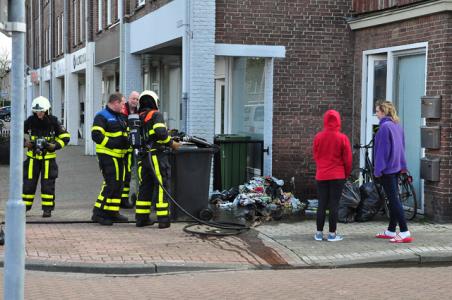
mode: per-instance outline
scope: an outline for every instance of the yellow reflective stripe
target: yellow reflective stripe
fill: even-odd
[[[109,206],[105,205],[103,208],[104,210],[115,211],[119,211],[119,206]]]
[[[101,201],[104,200],[104,196],[102,195],[106,184],[104,183],[106,182],[103,182],[101,188],[101,190],[100,191],[97,199]]]
[[[98,144],[96,144],[96,153],[107,154],[107,155],[119,158],[123,158],[124,156],[124,152],[125,154],[127,150],[119,149],[110,149],[102,146]]]
[[[41,194],[41,198],[44,199],[54,199],[54,195],[48,194]]]
[[[36,195],[32,194],[22,194],[22,198],[25,199],[34,199],[34,196]]]
[[[124,192],[129,191],[130,191],[130,188],[128,187],[124,187],[123,190]]]
[[[49,153],[44,156],[44,157],[41,155],[34,155],[33,151],[28,151],[26,155],[31,158],[38,159],[38,160],[47,159],[56,158],[56,153],[54,152]]]
[[[95,207],[100,208],[101,207],[101,203],[96,202],[94,205]]]
[[[156,211],[156,215],[159,216],[168,216],[169,214],[170,213],[166,210],[164,211]]]
[[[143,201],[137,200],[136,202],[136,206],[151,206],[152,203],[149,201]]]
[[[29,202],[31,201],[23,201],[26,206],[31,206],[33,203],[33,201]]]
[[[103,134],[105,134],[105,132],[104,128],[103,128],[99,126],[93,126],[91,130],[91,131],[95,131],[95,130],[99,131]]]
[[[157,143],[162,143],[160,144],[167,143],[170,141],[171,137],[169,136],[164,140],[158,140]]]
[[[126,194],[121,194],[122,199],[123,198],[126,198],[130,195]]]
[[[58,138],[62,139],[68,137],[66,138],[70,138],[70,134],[68,133],[63,133],[59,135],[58,134]]]
[[[155,133],[156,132],[152,129],[151,129],[148,131],[149,135],[154,135]]]
[[[115,166],[115,173],[116,181],[119,181],[119,168],[117,159],[114,157],[112,158]]]
[[[135,213],[136,212],[138,214],[148,214],[150,213],[150,209],[136,209]]]
[[[31,180],[33,177],[33,168],[34,160],[31,158],[29,161],[28,175],[28,179]]]
[[[153,125],[153,129],[160,128],[166,128],[166,125],[163,123],[156,123]]]
[[[167,203],[156,203],[156,208],[168,208],[169,206],[169,204]]]
[[[110,137],[114,137],[127,136],[127,133],[125,132],[120,131],[116,132],[105,132],[104,135]]]
[[[121,199],[115,198],[107,198],[106,203],[113,204],[119,204],[121,203]]]
[[[123,174],[122,178],[123,176],[122,180],[124,183],[126,176],[126,168],[127,167],[123,166]]]
[[[155,173],[156,176],[159,183],[158,199],[158,203],[163,203],[163,189],[161,188],[162,182],[162,177],[160,172],[158,160],[156,155],[152,155],[152,160],[154,165]]]
[[[57,138],[55,138],[55,141],[59,144],[61,144],[59,145],[63,148],[65,145],[65,144],[61,139]]]
[[[54,202],[52,201],[41,201],[41,204],[44,206],[53,206]]]
[[[132,159],[132,155],[131,152],[128,156],[128,167],[127,165],[128,172],[131,172]]]
[[[142,182],[142,166],[139,166],[138,169],[138,174],[139,182]]]
[[[44,179],[48,179],[49,177],[49,160],[45,160],[45,164],[44,175]]]
[[[109,139],[107,136],[105,136],[100,145],[103,146],[105,146],[107,143]]]

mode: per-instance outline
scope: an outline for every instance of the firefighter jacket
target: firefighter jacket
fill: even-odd
[[[166,126],[164,122],[163,115],[157,110],[146,110],[140,113],[140,117],[142,124],[142,133],[144,140],[146,144],[151,146],[151,151],[163,150],[168,147],[174,142],[169,134]]]
[[[39,160],[56,158],[56,154],[55,151],[61,149],[67,145],[70,139],[70,135],[63,126],[59,123],[58,119],[54,116],[46,114],[43,119],[40,119],[34,114],[24,122],[24,133],[29,135],[31,141],[34,145],[33,149],[28,150],[26,154],[28,157]],[[46,143],[42,149],[37,146],[41,143],[37,141],[43,139],[45,139]],[[55,144],[53,151],[48,149],[48,143]]]
[[[96,153],[104,154],[119,158],[123,158],[129,147],[127,124],[123,117],[109,108],[107,107],[96,114],[91,131],[93,140],[96,144]]]

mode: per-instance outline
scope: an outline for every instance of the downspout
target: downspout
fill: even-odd
[[[119,21],[120,41],[119,39],[120,46],[119,44],[120,51],[119,58],[120,64],[119,69],[120,67],[120,92],[124,94],[127,92],[125,89],[126,88],[125,83],[125,40],[124,19],[123,20],[124,12],[124,4],[123,0],[118,0],[118,9]]]
[[[50,30],[49,35],[50,58],[50,71],[49,92],[49,100],[50,98],[53,104],[53,60],[54,54],[53,47],[54,49],[53,40],[53,1],[49,1],[49,11],[50,9],[49,18],[49,26]]]
[[[185,19],[183,25],[185,28],[183,36],[182,49],[182,66],[183,70],[182,83],[182,97],[183,117],[184,121],[183,124],[184,128],[181,128],[181,130],[190,134],[188,131],[189,125],[188,120],[189,118],[188,113],[189,109],[188,109],[190,94],[189,89],[190,91],[190,46],[191,32],[190,28],[191,18],[191,0],[186,0],[185,15]]]
[[[39,41],[38,39],[39,45],[39,58],[38,56],[39,62],[39,96],[43,95],[42,90],[42,44],[42,4],[41,0],[39,0],[38,5],[38,9],[39,37]]]

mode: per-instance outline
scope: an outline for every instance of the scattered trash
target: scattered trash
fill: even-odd
[[[357,208],[355,220],[359,222],[363,222],[372,220],[374,216],[378,213],[382,205],[382,202],[379,197],[375,186],[373,182],[369,182],[363,184],[360,189],[361,200]]]
[[[301,201],[294,196],[292,192],[284,192],[282,188],[284,185],[284,181],[270,176],[265,177],[254,177],[253,179],[237,188],[233,188],[222,192],[216,191],[211,195],[210,203],[223,210],[233,210],[238,207],[246,208],[244,218],[249,221],[255,221],[259,217],[261,221],[276,220],[280,219],[286,215],[292,215],[304,211],[309,204]]]

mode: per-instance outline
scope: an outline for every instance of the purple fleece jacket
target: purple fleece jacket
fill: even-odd
[[[394,174],[407,169],[405,154],[405,140],[403,130],[400,125],[392,121],[391,117],[383,117],[380,121],[380,125],[375,137],[374,148],[374,174],[377,178],[385,174]]]

